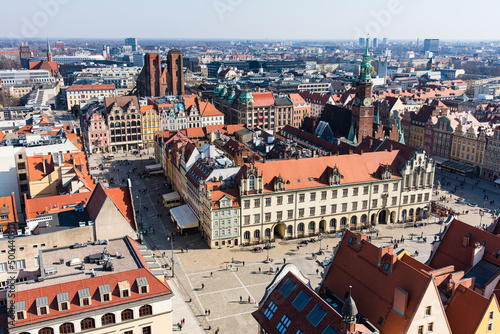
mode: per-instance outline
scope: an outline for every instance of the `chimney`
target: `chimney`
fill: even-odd
[[[287,154],[287,159],[290,160],[291,158],[291,154]]]
[[[464,248],[468,248],[470,244],[470,239],[471,235],[469,232],[469,234],[463,237],[463,246]]]
[[[349,148],[349,153],[347,154],[352,155],[353,153],[353,149],[351,148]]]
[[[360,155],[363,155],[363,151],[364,152],[362,148],[360,151]]]
[[[297,154],[296,156],[296,160],[299,160],[299,155]]]
[[[371,147],[373,146],[373,140],[371,137],[368,142],[370,148]]]
[[[47,159],[43,159],[42,165],[43,163],[43,170],[45,176],[46,174],[46,167]]]
[[[393,148],[393,147],[392,143],[389,148],[389,152],[392,152]]]

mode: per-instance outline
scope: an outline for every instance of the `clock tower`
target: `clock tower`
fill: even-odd
[[[366,48],[360,68],[360,73],[357,81],[356,82],[356,94],[353,100],[352,107],[352,120],[351,129],[352,127],[358,141],[361,141],[364,137],[373,135],[374,109],[372,97],[372,89],[371,70],[370,57],[368,51],[369,40],[367,38],[366,43]]]

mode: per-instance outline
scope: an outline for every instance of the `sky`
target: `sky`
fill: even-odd
[[[49,37],[53,39],[76,38],[101,39],[135,37],[139,39],[214,39],[329,40],[351,40],[368,35],[373,38],[388,38],[394,40],[436,38],[455,41],[476,40],[500,40],[498,14],[500,10],[500,3],[496,0],[421,0],[417,1],[399,0],[350,0],[346,1],[328,0],[175,0],[27,0],[7,1],[1,2],[0,38],[28,39]]]

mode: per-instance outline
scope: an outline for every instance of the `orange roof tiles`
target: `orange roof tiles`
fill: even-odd
[[[110,197],[120,211],[134,229],[136,229],[131,199],[128,187],[119,187],[115,188],[111,188],[105,189],[106,194]]]
[[[80,91],[99,90],[113,90],[115,89],[114,84],[103,84],[101,85],[73,85],[68,88],[67,91]]]
[[[5,136],[5,133],[4,132],[0,130],[0,141],[2,141]]]
[[[485,297],[470,289],[460,285],[455,292],[446,309],[446,314],[453,334],[469,334],[474,333],[478,325],[484,316],[490,301]]]
[[[118,105],[122,108],[123,108],[129,104],[129,103],[133,103],[135,105],[136,109],[139,109],[139,104],[137,96],[122,96],[118,97],[105,97],[104,102],[107,111],[111,105],[116,101]]]
[[[29,181],[38,181],[42,179],[49,174],[54,171],[54,167],[52,157],[52,155],[39,155],[37,156],[27,157],[27,164],[29,177]]]
[[[36,217],[41,214],[59,212],[65,211],[74,210],[74,205],[76,205],[83,202],[85,205],[90,197],[91,193],[88,192],[84,193],[67,194],[63,195],[45,197],[29,199],[27,197],[25,200],[25,211],[26,219],[32,219]]]
[[[272,92],[255,92],[253,93],[252,93],[254,104],[253,102],[254,107],[264,107],[274,105],[274,97]]]
[[[363,315],[383,333],[405,333],[412,320],[429,285],[434,285],[432,277],[400,260],[393,254],[393,247],[379,248],[366,240],[366,235],[355,234],[351,231],[347,230],[332,262],[331,266],[328,270],[320,290],[322,294],[326,287],[342,299],[352,285],[352,297],[356,302],[359,313]],[[408,295],[404,317],[393,307],[395,289],[403,289]],[[382,324],[377,324],[380,318],[384,319]],[[436,289],[436,299],[438,294]]]
[[[342,176],[341,184],[381,180],[377,173],[381,165],[387,164],[391,167],[393,174],[393,178],[401,177],[396,167],[398,161],[397,157],[399,151],[393,150],[392,152],[388,151],[346,155],[317,157],[309,158],[285,160],[273,160],[265,162],[256,162],[255,166],[263,176],[264,192],[272,192],[275,178],[281,175],[286,184],[286,190],[320,187],[328,185],[330,169],[337,166]],[[241,173],[249,166],[247,165],[242,168]]]
[[[224,114],[223,113],[219,111],[216,107],[209,102],[207,101],[202,101],[200,102],[199,103],[199,108],[200,112],[203,117],[214,116],[221,116]]]
[[[1,220],[0,224],[5,226],[4,230],[7,229],[7,225],[10,223],[16,222],[18,221],[16,205],[14,195],[12,192],[11,196],[0,197],[0,216],[4,217],[6,216],[7,218]]]
[[[74,281],[16,292],[13,302],[26,301],[27,315],[26,319],[14,321],[15,326],[53,319],[63,316],[80,313],[116,305],[129,303],[133,301],[144,299],[144,304],[148,304],[149,298],[166,294],[171,294],[171,289],[154,276],[150,271],[144,268],[140,268],[91,278],[87,278]],[[50,310],[47,315],[37,316],[36,301],[37,297],[48,297]],[[69,293],[70,305],[69,309],[64,311],[58,311],[57,294],[65,292]],[[91,305],[87,306],[80,306],[78,295],[78,290],[89,288],[91,295]],[[112,296],[111,301],[101,302],[99,292],[99,285],[109,284],[112,292]],[[129,297],[125,298],[121,298],[117,287],[118,282],[128,280],[131,288]],[[135,280],[140,277],[146,277],[149,285],[149,292],[145,294],[139,294]]]
[[[454,219],[448,226],[444,235],[438,247],[434,253],[429,264],[432,268],[439,269],[453,264],[457,271],[462,270],[466,271],[472,267],[472,261],[476,243],[480,244],[485,243],[484,259],[500,267],[500,257],[494,258],[500,248],[500,236],[492,234],[488,232],[475,227],[458,220]],[[464,240],[470,233],[469,244],[468,248],[463,246]]]

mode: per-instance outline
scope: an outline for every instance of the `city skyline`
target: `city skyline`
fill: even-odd
[[[139,8],[131,0],[103,2],[92,0],[86,2],[83,8],[79,2],[71,0],[30,1],[21,3],[11,2],[4,4],[5,12],[10,14],[0,22],[1,38],[23,39],[38,38],[79,38],[120,39],[132,36],[141,39],[203,39],[238,40],[242,39],[267,40],[355,40],[360,37],[387,38],[393,40],[411,40],[433,38],[452,41],[497,40],[495,10],[483,11],[486,7],[491,8],[491,4],[484,0],[476,1],[475,6],[467,9],[467,13],[462,9],[465,1],[442,1],[438,3],[427,0],[416,3],[407,3],[400,0],[376,1],[361,0],[354,3],[338,4],[319,0],[306,4],[297,0],[277,0],[270,2],[259,0],[250,1],[240,0],[215,0],[209,1],[191,0],[180,3],[153,1],[154,5]],[[467,22],[467,29],[460,29],[461,22]],[[443,17],[455,19],[444,21]]]

